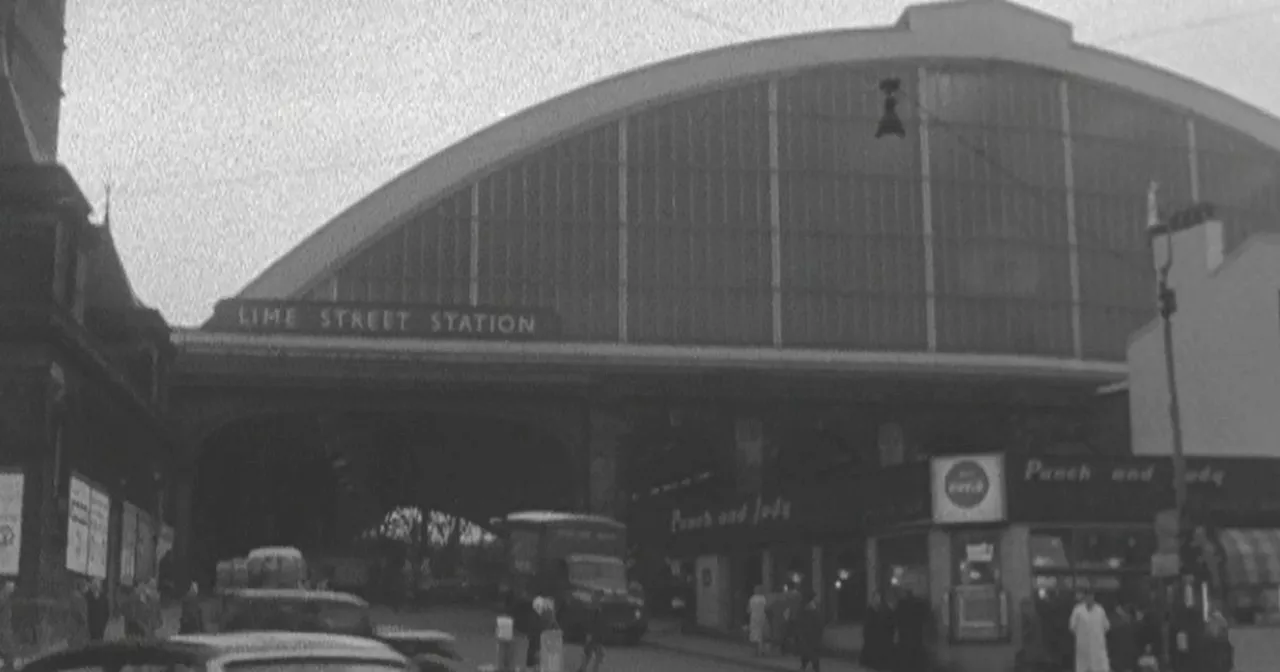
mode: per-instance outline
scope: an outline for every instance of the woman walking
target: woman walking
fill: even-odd
[[[750,641],[755,645],[757,657],[763,657],[766,652],[766,641],[768,625],[768,603],[763,586],[756,586],[754,595],[748,600],[749,634]]]
[[[818,597],[814,595],[796,617],[795,626],[796,646],[800,659],[800,666],[801,672],[811,669],[815,672],[820,672],[820,656],[822,645],[823,632],[825,628],[824,620],[820,610]]]

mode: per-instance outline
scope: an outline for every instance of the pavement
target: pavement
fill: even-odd
[[[609,646],[602,669],[611,672],[722,672],[754,670],[795,672],[800,665],[795,657],[775,657],[757,658],[747,645],[718,639],[680,634],[678,626],[655,623],[646,637],[639,646]],[[375,622],[381,625],[394,625],[402,627],[440,629],[454,634],[460,652],[468,662],[478,665],[493,663],[496,657],[496,644],[494,640],[495,614],[491,611],[478,608],[445,606],[424,610],[399,612],[379,607],[375,608]],[[862,672],[863,668],[847,661],[827,659],[822,662],[824,672]],[[565,672],[574,672],[582,656],[581,646],[565,644]]]

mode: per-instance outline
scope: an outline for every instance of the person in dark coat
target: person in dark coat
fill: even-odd
[[[864,667],[877,672],[884,672],[890,668],[891,655],[894,639],[894,630],[893,613],[883,596],[874,592],[869,603],[864,620],[863,629],[863,643],[859,661]]]
[[[893,669],[897,672],[921,672],[929,669],[928,642],[928,629],[931,616],[929,604],[909,590],[904,590],[894,611],[894,617],[896,640]]]
[[[179,626],[179,634],[194,634],[204,632],[205,628],[203,607],[200,600],[198,584],[192,582],[187,592],[182,599]]]
[[[16,596],[16,585],[11,581],[4,581],[0,586],[0,659],[5,670],[13,670],[17,653],[17,639],[13,622],[13,609]]]
[[[95,642],[104,641],[106,630],[110,621],[110,605],[100,580],[95,580],[89,584],[85,597],[86,605],[86,623],[90,640]]]
[[[1112,672],[1133,672],[1136,668],[1139,652],[1137,638],[1137,625],[1130,610],[1123,605],[1119,605],[1115,608],[1113,616],[1110,620],[1110,628],[1107,633],[1108,658],[1111,664]]]
[[[583,629],[585,639],[583,649],[583,658],[577,672],[588,672],[589,667],[594,672],[599,672],[602,663],[605,656],[605,650],[603,644],[603,638],[607,635],[602,612],[602,604],[598,598],[592,602],[587,611]]]
[[[818,597],[814,594],[795,617],[795,646],[800,659],[800,666],[801,672],[811,669],[815,672],[820,672],[820,657],[825,624],[819,603]]]

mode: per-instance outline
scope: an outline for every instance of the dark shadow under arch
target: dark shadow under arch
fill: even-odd
[[[479,523],[512,510],[532,508],[572,508],[583,482],[568,445],[541,428],[508,419],[445,413],[363,412],[337,413],[288,413],[247,417],[222,427],[208,438],[196,461],[192,519],[192,557],[195,576],[209,574],[218,560],[237,556],[256,546],[281,544],[326,550],[352,542],[359,532],[377,524],[394,505],[410,505],[452,513]]]

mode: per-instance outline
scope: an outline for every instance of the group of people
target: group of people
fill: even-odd
[[[783,653],[793,653],[799,657],[801,671],[810,669],[820,672],[822,640],[825,623],[817,594],[803,594],[790,585],[786,588],[783,595],[775,599],[772,604],[763,586],[757,586],[754,594],[748,601],[748,633],[758,656],[766,656],[775,648]]]
[[[863,644],[860,661],[867,669],[885,672],[913,672],[930,669],[929,628],[932,622],[932,611],[928,602],[908,589],[898,589],[888,597],[875,593],[869,603],[863,626]]]
[[[1097,602],[1093,593],[1082,593],[1070,616],[1069,629],[1074,639],[1074,672],[1153,672],[1158,669],[1157,661],[1162,645],[1162,624],[1155,614],[1141,611],[1132,605],[1117,605],[1110,613]],[[1191,658],[1193,669],[1203,672],[1232,669],[1228,622],[1215,604],[1210,606],[1202,637],[1198,637]]]

